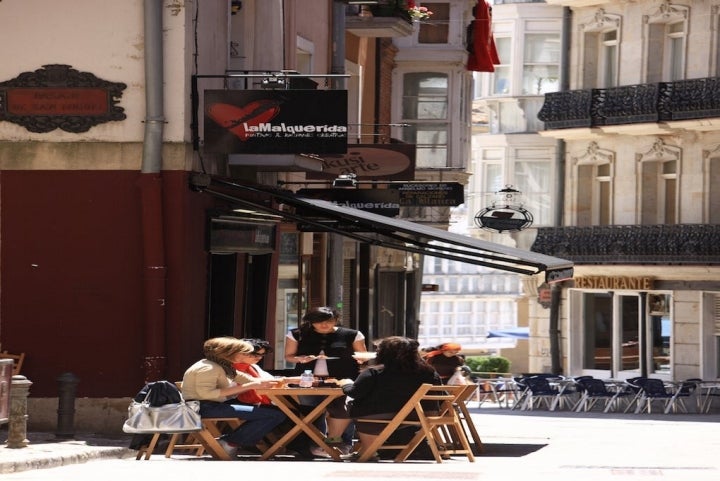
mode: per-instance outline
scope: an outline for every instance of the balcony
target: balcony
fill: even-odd
[[[378,38],[393,37],[402,37],[411,35],[413,32],[413,24],[407,14],[401,10],[389,9],[383,9],[381,5],[366,6],[362,7],[358,5],[350,5],[346,7],[345,23],[347,31],[359,37],[374,37]]]
[[[531,250],[535,252],[567,259],[577,264],[593,264],[616,265],[623,264],[672,265],[720,265],[720,245],[717,241],[720,235],[720,225],[710,224],[679,224],[675,225],[629,225],[539,228],[537,236]]]
[[[712,77],[670,82],[633,85],[602,89],[571,90],[546,94],[543,106],[537,117],[544,122],[546,130],[580,128],[598,128],[605,133],[626,132],[632,130],[632,125],[645,124],[652,131],[666,131],[673,128],[684,128],[690,130],[715,130],[720,122],[720,77]],[[617,128],[617,126],[630,126],[630,128]]]

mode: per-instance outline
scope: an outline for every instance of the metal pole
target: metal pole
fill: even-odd
[[[334,233],[328,233],[327,288],[328,304],[339,311],[343,316],[343,246],[344,240],[341,235]],[[345,2],[334,0],[333,5],[333,23],[332,30],[333,44],[331,74],[344,74],[345,50]],[[345,89],[345,77],[332,77],[332,89]]]
[[[67,372],[62,374],[58,378],[58,416],[57,427],[55,435],[58,438],[64,438],[69,439],[73,438],[75,433],[74,428],[75,401],[76,397],[76,389],[80,379],[72,373]]]

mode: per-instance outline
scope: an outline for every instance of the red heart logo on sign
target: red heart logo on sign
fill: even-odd
[[[222,127],[227,129],[241,140],[245,141],[254,135],[254,132],[248,131],[247,127],[255,127],[272,119],[280,112],[280,102],[276,100],[266,99],[253,101],[242,107],[230,104],[222,103],[211,104],[207,109],[207,115],[214,121]]]

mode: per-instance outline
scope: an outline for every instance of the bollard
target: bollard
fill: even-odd
[[[58,438],[73,438],[75,433],[74,430],[74,417],[75,409],[76,389],[79,379],[72,373],[63,373],[58,378],[58,418],[57,427],[55,435]]]
[[[29,442],[27,438],[27,400],[29,393],[29,389],[32,384],[25,376],[20,375],[12,376],[11,386],[9,395],[10,399],[10,405],[8,423],[8,437],[6,447],[15,449],[27,447]]]

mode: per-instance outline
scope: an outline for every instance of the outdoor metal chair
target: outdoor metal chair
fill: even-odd
[[[666,414],[670,412],[676,413],[679,409],[686,413],[688,412],[684,402],[684,398],[689,398],[695,391],[702,380],[698,378],[691,378],[681,382],[675,386],[672,398],[668,402],[665,408],[665,412]]]
[[[538,405],[544,404],[548,410],[555,410],[557,406],[562,406],[565,402],[573,393],[564,389],[553,387],[550,382],[551,376],[533,376],[523,379],[528,387],[523,409],[533,410]],[[570,382],[570,380],[562,378],[561,380]]]
[[[608,389],[607,384],[603,380],[591,377],[576,380],[581,392],[581,397],[575,406],[575,412],[585,411],[586,412],[592,410],[595,405],[602,402],[603,412],[606,413],[616,406],[620,397],[631,396],[630,392],[622,390],[613,391]]]
[[[662,403],[664,413],[670,404],[674,394],[667,389],[663,380],[654,378],[643,378],[638,381],[641,390],[637,399],[636,403],[635,413],[647,412],[651,414],[653,404],[658,403]]]

